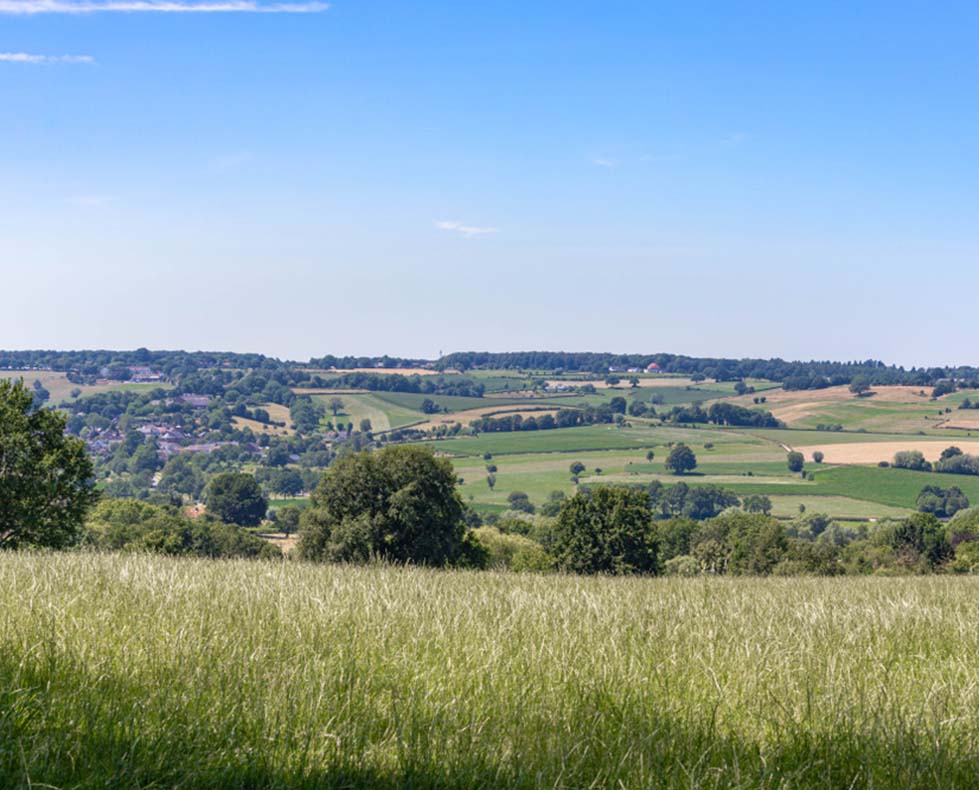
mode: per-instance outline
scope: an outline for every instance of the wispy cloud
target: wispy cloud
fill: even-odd
[[[604,157],[594,157],[591,159],[591,163],[596,166],[608,168],[615,168],[619,163],[615,160]]]
[[[218,156],[210,160],[208,164],[208,169],[212,172],[224,172],[236,169],[252,160],[252,154],[246,151],[238,151]]]
[[[498,233],[498,229],[493,227],[482,227],[467,225],[463,223],[455,221],[436,221],[435,226],[442,230],[455,232],[467,238],[471,238],[482,235]]]
[[[132,13],[137,12],[170,13],[315,13],[327,10],[330,4],[316,0],[298,2],[263,2],[259,0],[0,0],[0,14],[15,15],[59,14],[86,14],[110,12]]]
[[[751,139],[751,135],[744,132],[737,132],[721,140],[721,145],[727,147],[733,147],[741,145]]]
[[[84,208],[100,208],[111,204],[114,200],[113,196],[106,195],[90,194],[88,195],[80,195],[69,199],[69,203],[76,206]]]
[[[0,53],[0,62],[31,64],[54,64],[58,63],[73,64],[94,64],[95,61],[93,57],[86,55],[44,55],[24,53],[11,53]]]

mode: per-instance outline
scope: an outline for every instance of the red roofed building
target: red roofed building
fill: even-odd
[[[654,362],[649,364],[646,368],[646,373],[660,373],[662,369],[657,363]]]

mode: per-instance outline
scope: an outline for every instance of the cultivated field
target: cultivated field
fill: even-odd
[[[819,451],[824,453],[826,463],[841,464],[873,464],[883,461],[890,462],[896,453],[907,450],[919,450],[929,461],[935,461],[940,457],[942,452],[952,444],[952,440],[923,440],[918,437],[909,437],[903,441],[863,442],[794,446],[796,450],[803,453],[807,459],[811,458],[813,452]],[[973,441],[956,439],[953,444],[965,453],[979,454],[979,441]]]
[[[71,393],[77,389],[81,391],[79,397],[83,397],[113,390],[123,391],[148,392],[161,387],[166,389],[170,388],[170,384],[156,383],[139,383],[121,382],[105,383],[93,385],[75,384],[69,381],[65,373],[50,371],[14,371],[2,370],[0,374],[0,380],[6,379],[13,380],[23,379],[25,384],[29,387],[36,381],[40,381],[43,387],[49,391],[50,395],[49,405],[58,405],[64,403],[69,403],[73,400]]]
[[[165,559],[160,556],[0,555],[0,787],[729,787],[754,788],[845,787],[974,788],[979,754],[979,582],[976,578],[716,579],[608,579]]]

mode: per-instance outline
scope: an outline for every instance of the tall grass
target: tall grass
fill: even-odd
[[[961,578],[788,580],[614,579],[184,560],[137,556],[0,554],[0,787],[362,787],[975,787],[979,767],[979,580]]]

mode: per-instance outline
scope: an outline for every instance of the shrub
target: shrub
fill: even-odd
[[[554,569],[554,561],[547,553],[540,544],[520,534],[508,534],[495,527],[485,526],[474,530],[473,535],[486,552],[486,567],[493,569],[504,569],[518,572],[529,571],[548,571]]]
[[[892,465],[896,468],[906,469],[920,471],[931,471],[932,467],[931,463],[926,460],[921,452],[917,450],[909,450],[907,451],[899,451],[893,458]]]
[[[666,561],[663,569],[665,575],[675,576],[690,577],[700,575],[701,571],[700,564],[694,557],[687,555],[681,555]]]

